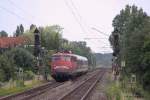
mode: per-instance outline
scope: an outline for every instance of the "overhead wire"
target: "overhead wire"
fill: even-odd
[[[23,9],[11,0],[7,0],[8,2],[19,10],[29,15],[33,18],[35,17]]]
[[[78,10],[76,6],[72,0],[68,0],[71,2],[72,6],[76,11],[76,13],[78,16],[80,20],[83,24],[83,25],[87,27],[87,29],[91,28],[86,24],[88,23],[83,22],[83,19]],[[84,40],[98,39],[98,40],[101,38],[84,38]],[[102,34],[106,36],[106,35],[109,36],[103,32],[102,32],[98,30],[95,31],[98,31]],[[101,42],[102,43],[106,45],[108,45],[108,44],[103,42],[103,41],[100,40]],[[91,33],[90,31],[89,33]]]
[[[82,18],[76,6],[72,0],[68,0],[71,2],[73,8],[75,9],[80,20],[81,22],[82,20]]]
[[[83,21],[83,18],[80,13],[77,7],[73,1],[74,0],[69,0],[71,3],[73,8],[75,9],[76,13],[78,16],[81,22],[87,29],[89,33],[91,33],[89,29],[90,27],[89,26],[85,21],[84,19]]]
[[[95,30],[100,33],[106,36],[110,36],[109,35],[101,31],[96,28],[92,27],[93,30]]]
[[[19,10],[27,14],[29,18],[30,17],[33,21],[33,19],[38,20],[38,23],[40,20],[40,22],[42,21],[37,18],[37,17],[25,10],[21,7],[19,6],[11,0],[7,0],[8,2]]]
[[[101,39],[108,39],[106,38],[100,38],[92,37],[88,38],[88,37],[83,39],[87,40],[96,39],[100,40]]]
[[[12,11],[7,9],[7,8],[0,6],[0,8],[7,12],[8,13],[14,16],[15,16],[21,20],[25,22],[28,22],[30,24],[31,21],[28,20],[23,17]]]
[[[83,19],[82,18],[82,17],[79,12],[77,8],[72,0],[70,0],[72,7],[70,6],[67,0],[64,0],[66,5],[70,10],[74,18],[79,25],[81,29],[85,34],[86,32],[82,23],[81,23]],[[10,10],[9,10],[6,8],[0,6],[0,8],[4,10],[12,15],[13,15],[20,19],[21,20],[25,21],[26,22],[30,23],[32,22],[28,20],[14,12]],[[33,18],[35,16],[33,16],[20,7],[15,4],[12,0],[8,0],[10,3],[11,4],[17,8],[21,11],[22,11],[29,15]],[[94,28],[92,28],[98,31],[104,35],[106,35],[106,34]],[[76,11],[76,12],[72,9],[74,8]],[[76,13],[77,11],[77,15]]]
[[[83,19],[78,10],[76,6],[72,0],[68,0],[71,2],[73,8],[75,9],[78,16],[80,20],[83,24],[83,25],[87,27],[88,30],[89,28],[92,29],[86,24],[88,23],[83,22]],[[108,36],[108,34],[106,34],[103,32],[95,28],[93,29],[95,30],[102,34],[103,35]],[[96,39],[100,39],[98,38],[84,38],[85,40],[89,39],[87,40]],[[100,43],[106,44],[104,45],[109,45],[103,42],[104,41],[98,40],[102,42]],[[109,47],[108,46],[108,48],[109,48]]]
[[[81,24],[82,24],[88,28],[86,29],[89,29],[89,25],[88,27],[87,23],[83,23],[83,19],[78,10],[76,6],[72,0],[68,0],[70,1],[72,6],[75,10],[77,12],[73,12],[73,11],[71,7],[69,7],[72,11],[73,14],[78,21],[81,21],[82,23],[79,22],[81,26]],[[105,36],[109,36],[110,35],[106,34],[103,32],[95,28],[92,28],[101,34]],[[87,39],[90,40],[94,38],[89,39],[91,38],[84,38],[86,41]],[[107,44],[102,41],[100,42],[106,45],[109,45]],[[76,17],[76,13],[78,17],[77,19]],[[92,29],[91,27],[90,29]],[[65,2],[66,2],[66,1],[65,0]],[[79,20],[78,19],[79,17]]]
[[[88,27],[87,23],[84,22],[83,21],[83,19],[78,10],[74,2],[72,1],[74,0],[69,0],[71,3],[73,7],[76,11],[78,16],[80,19],[80,21],[83,22],[84,25],[87,27]],[[109,35],[104,32],[100,31],[95,28],[91,28],[94,29],[95,29],[104,35],[109,36]]]
[[[82,21],[85,27],[86,26],[88,30],[88,26],[87,23],[84,22],[83,21],[82,17],[79,12],[76,6],[72,0],[69,0],[71,3],[73,7],[76,11],[78,16],[78,18],[79,16],[81,23]],[[93,28],[91,29],[93,29],[100,32],[102,34],[106,36],[109,36],[103,32],[98,30],[99,29]],[[93,38],[83,38],[86,40],[91,39],[95,39]],[[96,39],[97,39],[97,38],[96,37]]]
[[[67,0],[64,0],[65,3],[67,7],[68,7],[72,14],[74,18],[79,25],[83,33],[87,33],[86,32],[84,28],[80,22],[80,21],[76,15],[76,14],[72,8],[69,4]]]

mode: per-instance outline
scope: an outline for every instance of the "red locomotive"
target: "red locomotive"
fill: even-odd
[[[76,76],[79,75],[80,75],[88,71],[88,61],[86,57],[80,56],[75,54],[67,53],[57,53],[52,55],[51,70],[51,76],[57,81],[64,81],[70,79],[71,79]]]

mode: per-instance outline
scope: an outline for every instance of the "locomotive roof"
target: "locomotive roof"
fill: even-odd
[[[89,60],[85,57],[79,55],[66,53],[55,53],[57,54],[53,54],[53,56],[64,55],[73,56],[80,60],[85,60],[85,61]]]

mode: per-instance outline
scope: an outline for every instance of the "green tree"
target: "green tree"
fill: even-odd
[[[24,28],[22,24],[21,23],[18,27],[17,25],[17,28],[14,34],[15,37],[17,37],[23,34],[24,32]]]
[[[56,25],[52,26],[48,26],[44,28],[40,27],[39,29],[41,33],[41,45],[47,49],[50,50],[57,50],[55,51],[59,50],[60,46],[61,48],[61,42],[62,38],[61,34],[62,32],[62,28],[60,26]]]
[[[22,24],[20,24],[20,31],[23,35],[24,31],[24,28]]]
[[[14,60],[14,64],[19,68],[23,68],[24,71],[29,70],[34,71],[34,62],[35,64],[34,60],[34,56],[32,55],[33,54],[28,51],[22,48],[13,48],[13,49],[7,52],[6,53],[6,54],[9,58]]]
[[[0,37],[8,37],[8,33],[3,30],[0,32]]]
[[[20,31],[20,27],[18,25],[17,28],[14,34],[14,36],[18,37],[19,36],[21,32]]]
[[[36,26],[37,25],[31,24],[30,27],[29,31],[30,29],[30,31],[35,30]]]
[[[16,66],[14,64],[12,59],[8,58],[9,57],[4,54],[0,56],[0,81],[2,81],[2,82],[10,80],[11,78],[15,78]]]
[[[114,30],[111,35],[109,41],[110,39],[111,44],[113,47],[113,49],[116,57],[117,56],[119,60],[118,64],[122,63],[119,61],[124,60],[126,61],[126,70],[129,76],[132,73],[136,74],[137,76],[138,81],[142,84],[144,88],[145,86],[145,84],[149,83],[148,78],[150,81],[149,74],[149,68],[145,66],[149,66],[149,52],[147,48],[149,48],[147,44],[149,40],[149,39],[146,38],[149,37],[150,29],[149,30],[150,25],[150,21],[149,16],[140,8],[139,10],[135,5],[131,6],[127,5],[125,9],[121,10],[120,14],[119,14],[114,18],[113,23]],[[150,85],[146,85],[147,86],[149,87]],[[118,38],[115,37],[118,36]],[[119,50],[118,51],[118,52],[115,51]],[[119,40],[116,40],[117,39]]]

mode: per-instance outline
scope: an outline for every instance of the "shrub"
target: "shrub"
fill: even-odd
[[[35,74],[31,71],[25,71],[24,75],[25,73],[24,78],[26,80],[32,80],[35,76]]]

